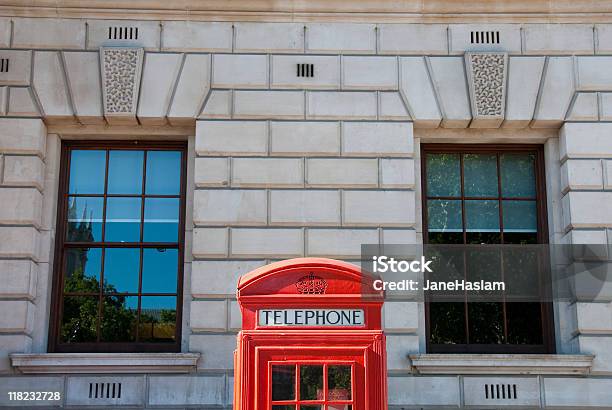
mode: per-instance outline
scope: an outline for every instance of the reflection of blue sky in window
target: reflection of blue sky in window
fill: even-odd
[[[140,256],[140,248],[107,248],[105,252],[104,279],[105,285],[110,285],[114,287],[117,292],[138,293]]]
[[[104,194],[104,185],[106,162],[106,152],[98,150],[75,150],[71,152],[69,193],[76,194]]]
[[[128,151],[110,150],[109,155],[108,188],[108,194],[142,194],[142,186],[144,151]]]
[[[179,208],[180,202],[178,198],[147,198],[145,201],[145,215],[144,238],[144,242],[177,242],[178,238],[178,230]]]
[[[102,255],[102,248],[95,248],[85,249],[80,248],[76,249],[70,249],[66,252],[65,265],[67,279],[71,274],[78,269],[84,269],[84,276],[90,278],[95,278],[98,282],[100,278]]]
[[[143,258],[142,289],[142,293],[176,293],[177,289],[178,249],[155,249],[144,249]]]
[[[141,198],[113,198],[107,198],[105,241],[110,242],[138,242],[140,239]]]
[[[95,197],[70,197],[68,205],[68,227],[67,225],[68,234],[67,241],[102,241],[103,198]],[[89,233],[93,234],[93,238],[89,237]]]
[[[172,310],[176,309],[176,296],[142,296],[141,299],[141,308],[143,312],[147,311],[163,309]]]
[[[181,152],[175,151],[148,151],[147,155],[146,178],[146,195],[180,195]]]

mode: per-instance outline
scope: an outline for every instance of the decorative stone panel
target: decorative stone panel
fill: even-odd
[[[505,98],[506,88],[507,66],[508,57],[506,53],[466,53],[465,57],[473,120],[471,126],[485,128],[498,128],[505,116]]]
[[[140,79],[142,71],[143,57],[143,49],[137,48],[101,48],[100,51],[102,71],[102,82],[104,106],[104,114],[108,122],[135,122],[140,85]]]

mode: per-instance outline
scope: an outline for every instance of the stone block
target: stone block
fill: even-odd
[[[0,18],[0,47],[4,47],[6,48],[10,47],[11,31],[11,19],[7,18]]]
[[[560,159],[564,160],[568,158],[612,158],[612,139],[608,137],[612,131],[612,124],[606,123],[567,123],[561,128],[559,145],[560,151]]]
[[[170,376],[151,376],[149,379],[149,394],[148,401],[149,405],[154,406],[199,405],[200,406],[220,406],[224,405],[225,395],[225,376],[221,374],[210,374],[212,375]],[[234,347],[235,342],[229,345]]]
[[[270,126],[271,138],[271,155],[289,155],[312,156],[339,155],[340,151],[340,124],[335,122],[271,122]]]
[[[407,103],[407,107],[415,123],[415,126],[436,128],[440,124],[442,117],[433,85],[424,57],[400,57],[400,92]]]
[[[168,115],[170,122],[177,121],[185,121],[190,123],[199,114],[210,87],[210,55],[186,55],[171,105]]]
[[[506,98],[506,109],[504,126],[517,127],[526,127],[533,118],[536,103],[544,65],[546,57],[523,57],[513,56],[508,59],[508,78]]]
[[[379,92],[379,119],[384,120],[404,120],[411,121],[412,119],[406,108],[405,104],[400,93],[396,92]]]
[[[361,254],[361,246],[364,244],[378,244],[379,240],[378,229],[308,229],[306,237],[306,255],[313,257],[326,257],[338,259],[347,258],[359,258]]]
[[[377,115],[377,96],[375,92],[333,92],[320,91],[316,92],[307,92],[307,107],[306,118],[311,119],[376,119]]]
[[[236,334],[202,335],[192,335],[189,338],[189,352],[200,352],[203,358],[198,362],[198,369],[215,370],[228,370],[233,368],[233,353],[236,348]],[[221,389],[216,392],[223,393]],[[225,397],[222,393],[221,397]],[[200,401],[198,404],[202,404]]]
[[[427,406],[441,406],[460,407],[459,377],[425,377],[403,376],[392,376],[388,378],[389,405],[398,407],[407,406],[414,406],[418,407]]]
[[[114,376],[75,376],[67,377],[66,382],[66,396],[65,400],[67,405],[74,405],[85,406],[90,405],[123,406],[143,406],[145,399],[145,380],[144,376]],[[97,384],[99,385],[93,389],[101,389],[105,386],[111,386],[115,383],[121,383],[121,396],[116,398],[104,397],[90,398],[90,386]]]
[[[42,116],[32,97],[32,93],[29,88],[17,88],[11,87],[9,90],[9,97],[7,113],[8,116],[19,117],[37,117]]]
[[[3,285],[0,291],[0,298],[26,298],[32,300],[36,297],[36,288],[38,272],[37,265],[29,260],[6,260],[0,260],[0,281]]]
[[[410,159],[390,159],[384,158],[380,160],[380,186],[384,188],[415,188],[415,169],[414,160]]]
[[[378,54],[407,54],[444,55],[448,54],[447,26],[440,24],[382,24],[378,26],[379,38]]]
[[[513,54],[521,54],[521,26],[518,24],[452,24],[449,26],[450,50],[450,54],[462,54],[467,51],[504,51]],[[477,43],[476,33],[485,33],[485,40],[480,39]],[[486,33],[490,33],[490,41],[486,43]],[[495,35],[495,42],[491,33],[500,33]]]
[[[42,195],[36,188],[0,188],[0,202],[2,205],[0,208],[0,221],[4,224],[29,224],[37,226],[41,225],[42,201]]]
[[[5,376],[0,378],[0,406],[13,406],[21,404],[25,407],[54,406],[60,406],[64,401],[63,393],[64,391],[64,379],[62,376],[48,377],[31,377],[18,375],[20,376]],[[22,402],[21,403],[9,400],[9,396],[8,392],[22,392],[31,391],[35,385],[36,391],[47,392],[58,392],[62,395],[61,400],[46,400]],[[0,371],[9,369],[0,365]],[[3,336],[0,340],[5,341],[8,336]],[[16,338],[22,338],[17,335]]]
[[[304,25],[299,23],[257,23],[242,22],[235,24],[235,52],[265,52],[301,53],[304,49]]]
[[[416,230],[412,229],[383,229],[383,244],[387,245],[391,244],[408,245],[417,245],[423,242],[418,239]]]
[[[546,377],[543,381],[544,396],[547,407],[566,408],[608,407],[612,406],[612,389],[610,389],[610,381],[606,379],[580,378],[564,378]]]
[[[70,119],[74,116],[69,97],[60,55],[57,51],[46,51],[44,52],[34,52],[34,65],[33,86],[39,101],[45,117],[57,117],[60,119]]]
[[[230,330],[240,330],[242,327],[242,316],[240,306],[237,301],[233,300],[229,302],[229,313],[230,317],[229,326]]]
[[[32,53],[31,51],[9,50],[0,50],[0,58],[9,60],[9,71],[0,73],[0,84],[5,85],[29,85],[31,78],[31,71]]]
[[[340,89],[340,59],[338,56],[280,55],[273,55],[271,58],[271,88],[287,88],[310,89]],[[298,64],[313,64],[314,68],[314,77],[297,77],[297,68]]]
[[[612,192],[578,192],[570,191],[564,196],[562,200],[564,208],[564,218],[570,217],[568,222],[567,219],[565,228],[589,228],[612,227]]]
[[[594,29],[593,25],[587,24],[525,24],[523,27],[524,39],[524,54],[594,54]]]
[[[247,187],[300,187],[304,186],[304,161],[300,158],[233,158],[231,162],[232,164],[232,186]]]
[[[39,233],[35,228],[31,227],[0,226],[0,257],[8,258],[12,257],[17,258],[30,258],[36,261],[38,254],[38,245]]]
[[[234,91],[234,118],[257,119],[303,119],[305,115],[304,106],[305,104],[303,91]]]
[[[612,24],[595,24],[595,40],[596,38],[595,47],[595,54],[612,54]]]
[[[398,88],[398,62],[397,57],[373,57],[351,56],[342,57],[342,85],[343,89],[355,89],[392,90]]]
[[[376,51],[376,26],[373,24],[359,24],[347,23],[343,24],[333,23],[318,23],[314,24],[307,24],[306,31],[306,52],[312,53],[355,54],[374,54]]]
[[[228,228],[222,227],[224,228],[194,228],[193,233],[193,238],[192,253],[195,258],[226,257],[228,253],[228,247],[229,235]]]
[[[602,164],[601,160],[567,160],[561,167],[561,185],[562,191],[586,189],[594,190],[603,188]]]
[[[308,186],[317,187],[378,187],[378,159],[352,159],[348,158],[336,159],[318,159],[308,159],[306,163],[306,181]]]
[[[417,335],[409,335],[389,334],[386,335],[387,349],[387,370],[401,370],[406,371],[410,369],[410,364],[408,356],[410,354],[419,353],[419,341]]]
[[[463,380],[464,400],[466,406],[481,406],[485,407],[496,406],[496,408],[510,406],[540,407],[540,387],[538,378],[534,377],[465,377]],[[494,396],[498,396],[497,385],[499,385],[499,398],[493,398],[487,395],[485,389],[485,385],[489,385],[489,390],[493,385],[494,389]],[[503,390],[509,388],[513,396],[516,387],[516,398],[506,398],[508,394]]]
[[[167,53],[169,54],[147,53],[145,59],[142,77],[141,93],[139,103],[137,115],[141,123],[153,125],[163,125],[166,121],[166,116],[169,109],[175,86],[177,77],[181,68],[182,58],[181,54]]]
[[[415,210],[415,193],[412,191],[343,191],[343,221],[345,225],[364,226],[414,226],[416,217]]]
[[[35,307],[30,301],[4,300],[0,300],[0,312],[5,313],[0,316],[0,333],[21,333],[30,334],[32,330],[33,315]]]
[[[213,57],[212,88],[265,88],[268,84],[268,57],[265,55],[259,55],[215,54]]]
[[[204,297],[235,296],[238,281],[241,276],[264,265],[266,261],[262,260],[249,261],[251,260],[236,261],[222,260],[223,261],[212,260],[210,261],[193,261],[192,265],[191,284],[191,293],[193,297],[203,298]]]
[[[342,151],[343,155],[348,156],[363,156],[367,155],[380,156],[404,156],[409,157],[413,155],[414,148],[413,141],[413,129],[411,123],[359,122],[345,122],[343,126]]]
[[[44,165],[40,158],[35,156],[20,156],[4,155],[3,179],[2,181],[4,185],[19,186],[32,186],[42,191],[44,183]]]
[[[87,48],[96,50],[100,47],[141,47],[151,51],[160,51],[160,23],[156,21],[111,20],[88,20],[87,24],[88,28],[88,41]]]
[[[67,79],[70,85],[70,91],[76,114],[82,124],[94,123],[103,123],[102,93],[100,79],[100,74],[99,53],[95,52],[64,52],[63,57],[65,65]]]
[[[580,91],[612,91],[612,57],[606,56],[581,56],[575,58],[576,64],[575,68],[577,73],[576,77],[577,79],[576,89]]]
[[[197,187],[222,186],[229,186],[230,176],[230,171],[229,158],[209,158],[211,157],[203,158],[199,157],[195,159],[195,165],[194,182]]]
[[[225,331],[227,324],[227,319],[228,315],[227,310],[227,302],[224,300],[209,300],[205,301],[195,300],[191,301],[190,312],[190,327],[192,331]]]
[[[600,107],[600,121],[612,121],[612,93],[599,93],[600,99],[599,103]]]
[[[386,301],[383,306],[384,322],[385,331],[412,333],[416,333],[418,330],[419,315],[420,316],[418,302]]]
[[[303,233],[303,229],[241,229],[235,228],[231,232],[230,256],[244,258],[255,258],[260,257],[274,259],[286,259],[286,258],[303,256],[304,246]]]
[[[568,234],[570,240],[570,244],[577,245],[589,244],[596,245],[603,245],[607,243],[607,237],[605,229],[595,230],[586,230],[572,229]]]
[[[208,190],[196,190],[194,194],[194,223],[197,225],[265,225],[267,220],[267,198],[265,190],[233,190],[212,189]]]
[[[579,349],[582,354],[590,354],[594,356],[593,365],[590,373],[595,376],[600,375],[609,375],[612,371],[612,351],[609,349],[612,342],[612,335],[608,333],[605,335],[596,335],[592,336],[588,335],[579,335]],[[612,401],[609,402],[612,406]]]
[[[250,121],[196,121],[196,140],[195,147],[197,155],[262,155],[267,154],[268,148],[268,127],[265,121],[256,122]]]
[[[604,189],[612,189],[612,161],[610,160],[603,160],[602,164],[603,166]]]
[[[36,18],[20,18],[13,21],[13,37],[12,48],[37,49],[81,49],[85,48],[86,31],[85,22],[77,19],[58,19]]]
[[[177,21],[164,21],[162,24],[162,51],[219,52],[231,52],[232,48],[232,43],[233,31],[231,23],[219,22],[178,21]]]
[[[232,115],[233,103],[233,91],[227,90],[212,90],[210,93],[203,109],[198,118],[223,119],[230,119]]]
[[[442,126],[448,128],[465,128],[471,120],[471,111],[466,80],[463,57],[430,57],[431,77],[439,99],[439,104],[443,119]]]
[[[277,225],[291,225],[308,226],[315,225],[332,226],[340,224],[340,192],[333,190],[273,190],[270,194],[270,223]]]
[[[546,127],[552,127],[557,128],[563,122],[574,93],[573,78],[574,78],[572,57],[548,57],[548,64],[543,79],[544,82],[540,92],[539,102],[535,112],[533,126],[537,128]]]
[[[612,335],[612,303],[594,303],[576,302],[577,328],[578,333],[582,335],[586,334],[597,335]]]

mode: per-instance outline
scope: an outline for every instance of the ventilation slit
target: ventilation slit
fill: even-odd
[[[496,34],[496,43],[499,44],[500,42],[499,36],[499,32],[494,33]]]
[[[118,385],[118,393],[117,398],[121,398],[121,388],[122,386],[120,382]]]
[[[517,388],[515,383],[513,386],[513,398],[516,399],[517,399]]]
[[[302,64],[297,64],[297,77],[303,77],[310,78],[314,77],[314,64],[308,64],[300,63]]]
[[[486,384],[484,385],[485,391],[485,398],[488,399],[489,397],[488,384]]]

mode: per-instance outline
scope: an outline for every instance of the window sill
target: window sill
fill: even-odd
[[[110,373],[114,374],[123,373],[187,373],[195,371],[197,362],[201,355],[197,353],[47,353],[43,354],[10,354],[11,365],[23,374],[51,374],[60,373],[64,374],[77,373]]]
[[[532,355],[528,354],[415,354],[409,356],[412,372],[419,374],[491,374],[516,375],[588,375],[593,365],[594,355],[563,355],[541,354]]]

